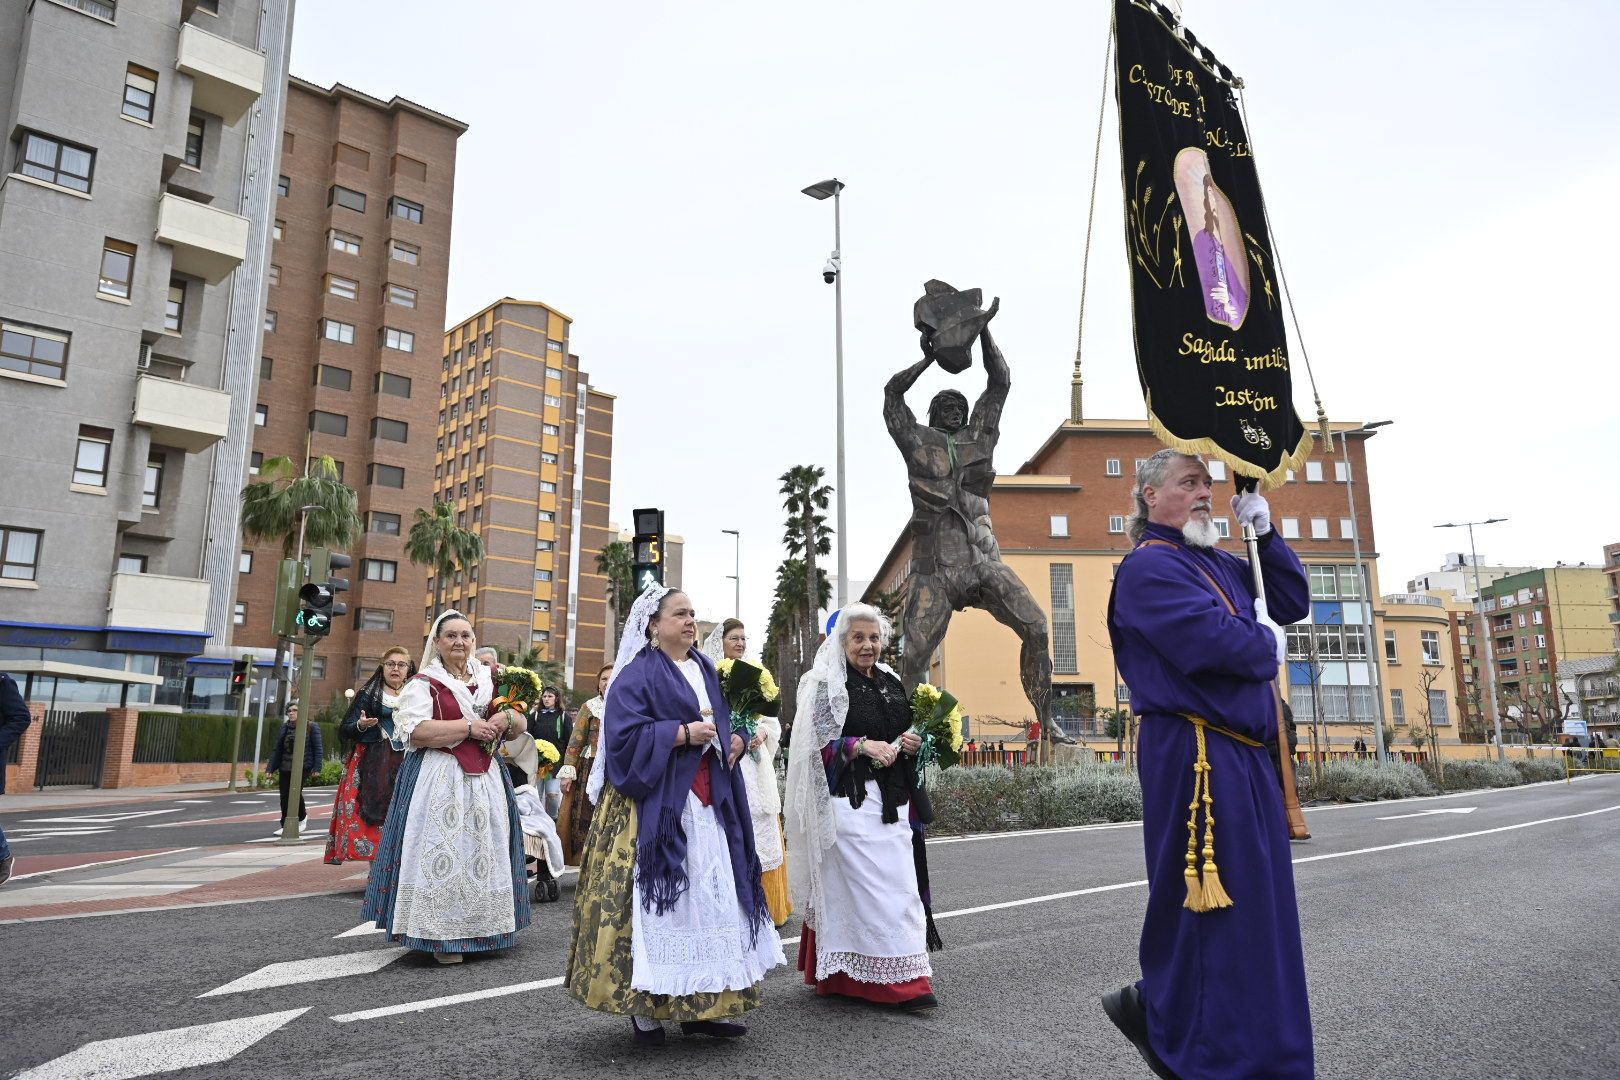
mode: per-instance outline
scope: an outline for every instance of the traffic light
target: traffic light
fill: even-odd
[[[349,556],[321,547],[312,552],[310,566],[310,581],[304,584],[299,591],[300,604],[296,620],[299,632],[310,637],[323,637],[330,633],[332,618],[346,614],[346,605],[336,600],[336,595],[349,589],[348,579],[331,576],[333,570],[345,569],[353,563]]]
[[[251,689],[256,682],[254,666],[252,658],[245,656],[233,663],[230,685],[230,693],[234,695],[243,693]]]
[[[300,607],[300,592],[305,580],[302,563],[292,559],[284,559],[279,563],[273,613],[273,630],[280,637],[288,638],[298,636],[301,632],[297,617]]]
[[[655,508],[646,508],[633,510],[632,572],[635,591],[639,595],[650,585],[664,583],[664,512]]]

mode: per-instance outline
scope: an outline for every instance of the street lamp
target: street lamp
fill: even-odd
[[[734,600],[734,616],[740,620],[741,616],[740,599],[740,531],[732,529],[723,529],[721,533],[732,535],[735,541],[735,560],[734,565],[735,573],[729,576],[734,582],[735,589]]]
[[[819,201],[832,197],[835,211],[835,245],[830,258],[823,271],[824,280],[835,286],[836,425],[837,575],[836,605],[840,610],[846,605],[848,578],[845,461],[843,351],[842,328],[841,221],[840,195],[846,184],[834,178],[804,188],[801,192]]]
[[[1499,760],[1505,760],[1505,750],[1502,740],[1501,724],[1497,696],[1493,638],[1488,619],[1484,614],[1479,573],[1479,564],[1473,531],[1475,525],[1487,525],[1506,521],[1506,518],[1491,518],[1472,522],[1438,524],[1436,528],[1467,527],[1470,541],[1470,553],[1474,571],[1474,610],[1479,616],[1485,644],[1486,674],[1489,690],[1495,737]]]
[[[1344,453],[1347,499],[1350,516],[1354,563],[1360,589],[1363,593],[1361,607],[1362,621],[1365,631],[1372,685],[1377,714],[1374,734],[1376,760],[1383,762],[1388,758],[1384,739],[1384,728],[1386,715],[1379,664],[1380,653],[1375,640],[1376,631],[1372,615],[1371,581],[1365,572],[1359,540],[1360,531],[1354,496],[1354,477],[1347,435],[1368,432],[1392,425],[1394,421],[1375,421],[1340,433]],[[1353,712],[1350,705],[1351,691],[1347,686],[1347,708],[1353,721]],[[1346,648],[1346,661],[1348,669],[1348,642]]]
[[[302,567],[305,533],[305,528],[308,513],[316,511],[326,511],[326,506],[319,504],[307,504],[299,507],[299,532],[296,561]]]

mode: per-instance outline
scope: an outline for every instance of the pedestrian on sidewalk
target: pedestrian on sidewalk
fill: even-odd
[[[1297,557],[1271,527],[1268,504],[1256,491],[1233,499],[1233,516],[1257,534],[1265,602],[1251,596],[1253,574],[1247,562],[1218,548],[1209,472],[1200,458],[1164,449],[1138,467],[1128,532],[1135,545],[1118,568],[1107,616],[1113,652],[1139,718],[1139,769],[1143,799],[1143,834],[1149,889],[1139,952],[1142,980],[1103,997],[1104,1009],[1158,1076],[1221,1080],[1264,1076],[1276,1080],[1308,1080],[1314,1076],[1314,1051],[1298,912],[1283,797],[1263,741],[1277,730],[1273,681],[1286,654],[1285,626],[1309,614],[1309,582]]]
[[[578,882],[566,985],[574,999],[597,1011],[631,1018],[634,1042],[659,1043],[666,1037],[662,1021],[678,1021],[683,1033],[729,1039],[747,1034],[742,1015],[759,1006],[764,975],[786,961],[762,885],[744,781],[735,766],[747,746],[734,732],[715,666],[696,646],[696,614],[686,593],[653,584],[637,598],[629,613],[607,696],[602,746],[588,784],[599,795],[585,857],[589,872]]]
[[[395,777],[405,755],[392,747],[393,719],[406,681],[417,673],[415,664],[406,648],[396,645],[385,652],[379,666],[355,696],[339,730],[341,737],[354,743],[335,797],[324,862],[337,866],[346,860],[370,861],[375,855],[393,793]]]
[[[267,772],[278,773],[280,801],[280,822],[285,822],[289,803],[294,764],[293,759],[300,703],[293,701],[287,705],[285,721],[276,738],[266,768]],[[310,722],[307,729],[303,767],[303,781],[298,802],[298,827],[301,834],[308,828],[304,791],[310,786],[324,759],[321,729],[317,723]],[[279,823],[273,835],[280,835],[283,827]]]
[[[433,625],[418,675],[406,683],[394,716],[391,744],[407,756],[396,777],[394,796],[368,880],[362,916],[407,948],[432,954],[440,964],[460,963],[466,954],[502,950],[514,945],[516,932],[530,923],[521,823],[510,780],[496,752],[502,740],[523,730],[523,716],[510,708],[489,713],[494,690],[490,668],[474,657],[475,637],[470,620],[452,608],[440,614]]]
[[[31,722],[31,714],[14,680],[9,674],[0,673],[0,796],[6,793],[6,767],[5,762],[10,746],[18,741]],[[12,873],[14,858],[4,832],[0,828],[0,885],[4,885]]]

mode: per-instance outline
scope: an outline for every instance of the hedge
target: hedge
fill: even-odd
[[[192,714],[155,711],[144,711],[139,714],[133,760],[138,763],[227,763],[231,761],[231,732],[239,717],[229,714]],[[252,764],[257,717],[243,718],[239,760]],[[328,758],[343,756],[344,748],[340,743],[336,723],[320,722],[324,747]],[[281,725],[279,720],[266,717],[261,752],[267,760]]]

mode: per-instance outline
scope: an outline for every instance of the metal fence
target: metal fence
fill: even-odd
[[[108,713],[59,710],[47,713],[41,725],[41,735],[35,781],[36,787],[61,786],[95,786],[100,784],[109,725]]]

